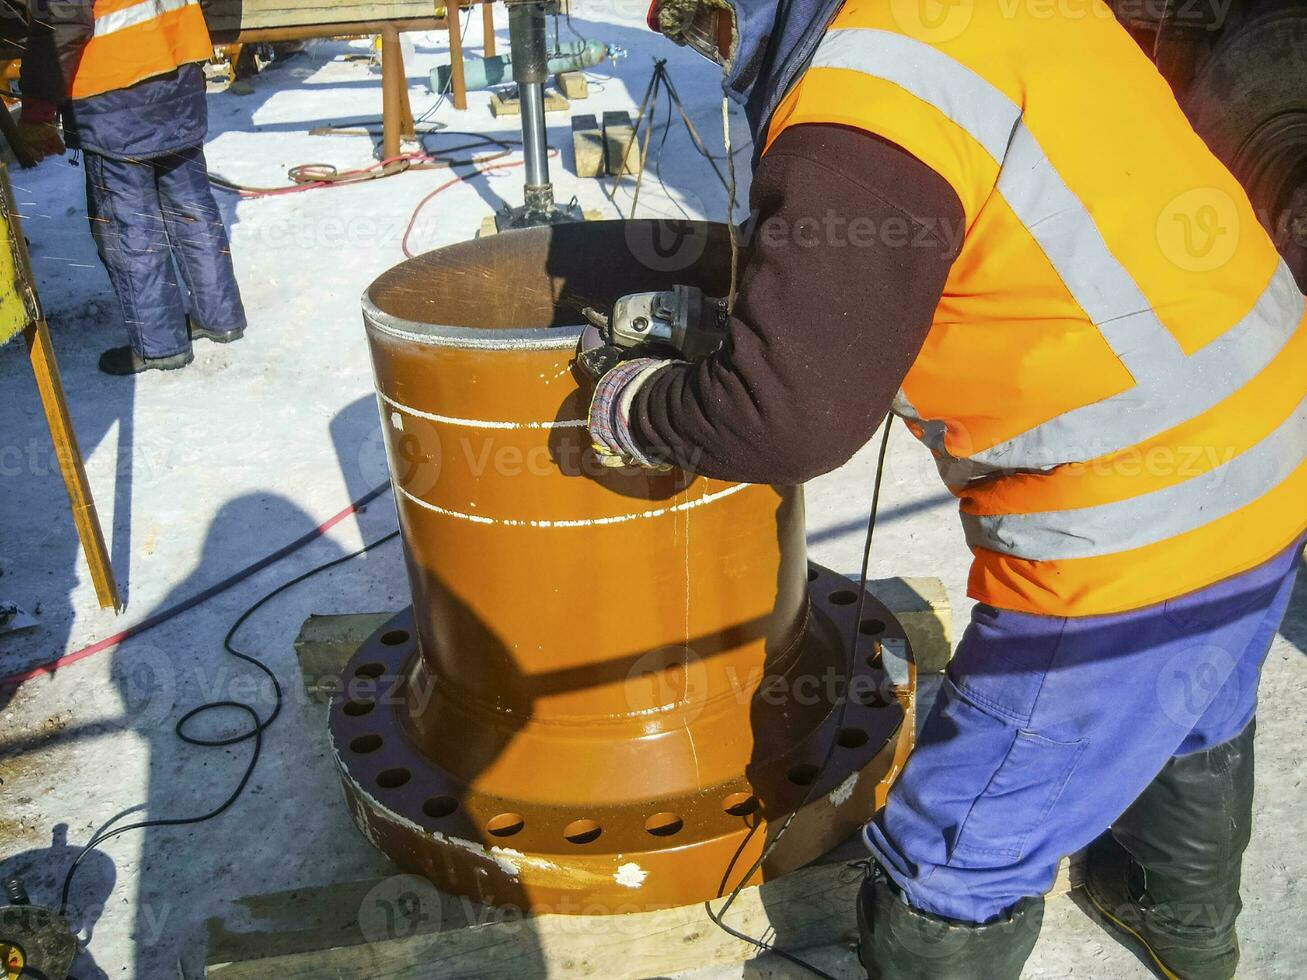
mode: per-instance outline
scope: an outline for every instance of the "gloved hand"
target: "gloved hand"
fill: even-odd
[[[655,373],[674,362],[640,355],[640,351],[626,350],[609,343],[595,326],[588,326],[580,337],[572,366],[574,375],[589,401],[588,425],[594,451],[601,465],[608,467],[640,467],[664,472],[671,467],[646,456],[635,443],[629,428],[630,406],[640,385]]]
[[[49,156],[61,156],[67,151],[58,128],[54,121],[56,110],[52,104],[29,99],[23,102],[17,129],[19,141],[35,163]]]

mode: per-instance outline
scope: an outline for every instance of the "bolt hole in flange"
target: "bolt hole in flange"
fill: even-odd
[[[819,767],[814,764],[803,763],[791,767],[787,774],[788,781],[799,786],[808,786],[814,781],[819,771]]]
[[[602,833],[602,827],[593,820],[584,818],[573,821],[566,826],[563,833],[565,839],[574,844],[581,845],[590,843],[598,839]]]
[[[381,771],[376,778],[377,785],[384,789],[397,789],[407,784],[411,778],[410,770],[403,768],[392,768]]]
[[[759,808],[760,803],[757,797],[747,792],[738,792],[728,795],[722,802],[723,809],[726,813],[736,816],[745,816],[755,813]]]
[[[886,626],[884,622],[878,619],[873,618],[862,621],[859,628],[860,633],[865,636],[877,636],[885,632]]]
[[[497,837],[509,837],[518,833],[524,828],[525,820],[520,814],[509,812],[496,815],[485,824],[487,833]]]
[[[380,642],[384,645],[391,646],[397,646],[405,643],[409,640],[410,636],[408,631],[400,629],[386,631],[380,638]]]
[[[349,744],[350,751],[357,754],[365,754],[374,752],[381,748],[383,744],[383,737],[377,734],[368,734],[353,738]]]
[[[679,832],[684,827],[684,822],[677,814],[669,812],[660,812],[649,817],[645,823],[645,829],[650,835],[658,837],[670,837]]]
[[[816,581],[820,574],[816,567],[809,566],[808,571],[808,580],[810,583]]]
[[[855,727],[847,727],[840,730],[837,739],[838,745],[843,748],[850,749],[860,748],[868,743],[870,737],[865,730]]]
[[[851,590],[845,589],[833,591],[828,597],[828,601],[832,604],[838,606],[848,606],[857,603],[857,593]]]
[[[360,717],[366,715],[374,709],[375,705],[372,701],[353,700],[346,703],[343,708],[344,713],[348,716],[353,717]]]
[[[375,679],[381,677],[385,672],[386,668],[384,664],[377,662],[361,664],[354,672],[356,677],[367,679]]]
[[[458,809],[458,802],[453,797],[445,796],[437,796],[426,799],[422,807],[423,812],[428,818],[439,819],[452,815]]]

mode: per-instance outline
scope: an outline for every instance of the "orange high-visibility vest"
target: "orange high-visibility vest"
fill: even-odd
[[[78,99],[124,88],[146,79],[169,72],[184,64],[206,61],[212,57],[212,45],[201,9],[196,0],[95,0],[93,7],[94,33],[86,45],[70,86],[70,97]]]
[[[790,126],[807,123],[841,124],[878,134],[913,154],[952,184],[966,213],[962,244],[922,351],[904,381],[895,409],[932,452],[959,505],[972,552],[971,596],[997,607],[1046,615],[1095,615],[1135,609],[1202,588],[1274,557],[1307,528],[1307,326],[1304,297],[1258,221],[1242,188],[1193,132],[1166,83],[1100,0],[1071,0],[1064,6],[953,0],[848,0],[770,124],[769,142]]]

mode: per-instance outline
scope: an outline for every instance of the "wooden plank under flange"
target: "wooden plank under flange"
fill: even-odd
[[[348,980],[383,977],[392,980],[468,977],[510,980],[539,977],[618,980],[656,976],[709,965],[741,962],[757,953],[754,947],[725,933],[709,919],[702,904],[630,915],[556,915],[527,916],[483,906],[465,899],[407,886],[407,875],[312,889],[303,889],[239,901],[222,917],[210,920],[206,976],[218,980]],[[726,919],[730,926],[751,935],[768,935],[788,950],[852,941],[857,933],[854,900],[860,876],[847,863],[861,854],[856,844],[812,866],[741,893]],[[405,892],[421,910],[404,921],[420,925],[393,929],[394,936],[378,936],[370,924]]]
[[[393,616],[393,612],[334,615],[311,615],[303,624],[293,644],[300,667],[305,690],[312,700],[325,702],[340,689],[340,675],[346,663],[368,638]]]
[[[951,660],[953,652],[951,629],[951,608],[946,588],[940,579],[931,577],[913,577],[874,580],[867,583],[868,590],[889,608],[903,627],[909,641],[919,673],[938,673],[943,671]]]

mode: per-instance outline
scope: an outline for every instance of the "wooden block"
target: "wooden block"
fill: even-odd
[[[620,173],[633,174],[639,172],[641,164],[639,145],[632,145],[634,137],[634,127],[629,113],[625,111],[605,111],[603,115],[603,128],[606,153],[606,170],[609,175],[616,176]]]
[[[496,219],[496,215],[493,213],[483,217],[480,224],[476,238],[483,238],[498,234],[498,227]]]
[[[1067,894],[1082,885],[1084,881],[1086,851],[1082,850],[1063,858],[1059,864],[1054,884],[1048,895],[1053,896]]]
[[[394,613],[366,613],[339,615],[312,615],[302,625],[293,645],[299,662],[305,691],[312,700],[325,702],[338,691],[340,674],[349,658],[383,624],[392,617]]]
[[[490,105],[492,113],[495,117],[520,115],[520,103],[515,88],[492,91]],[[570,104],[556,89],[545,89],[545,113],[570,111]]]
[[[594,177],[603,175],[606,171],[604,136],[595,114],[583,114],[572,117],[572,137],[575,165],[575,172],[578,177]]]
[[[583,72],[578,70],[558,73],[555,77],[555,81],[558,88],[567,99],[572,100],[584,99],[588,97],[588,84]]]
[[[951,625],[951,610],[946,590],[942,582],[935,578],[891,578],[868,582],[868,587],[872,594],[886,604],[902,624],[912,647],[918,670],[923,673],[935,673],[943,671],[952,658]]]

